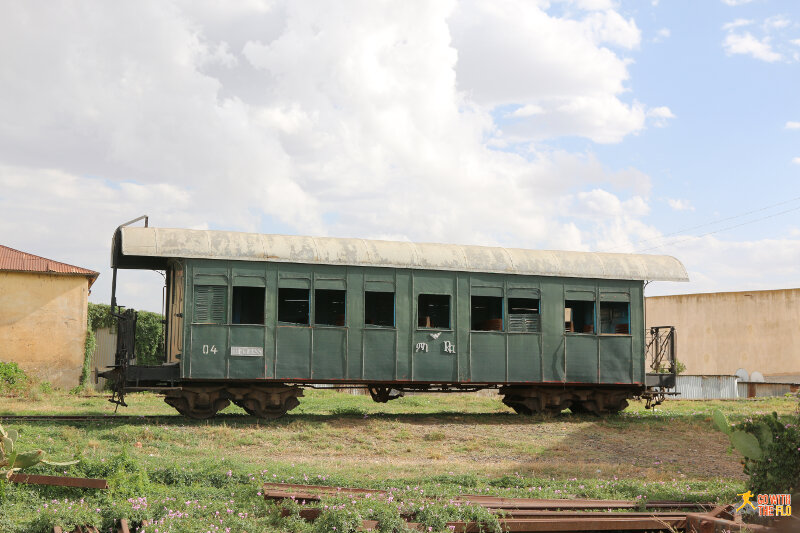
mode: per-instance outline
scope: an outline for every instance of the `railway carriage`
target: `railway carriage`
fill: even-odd
[[[674,354],[658,363],[673,373],[647,372],[643,292],[645,280],[686,281],[687,273],[678,260],[665,256],[547,251],[354,239],[322,238],[128,226],[116,230],[112,243],[113,291],[112,310],[120,320],[115,365],[99,375],[113,381],[114,400],[124,403],[124,393],[147,389],[163,393],[167,402],[187,417],[208,418],[233,402],[255,416],[273,419],[298,405],[303,388],[330,384],[368,388],[375,401],[384,402],[410,391],[469,391],[497,387],[505,403],[521,414],[568,410],[605,414],[625,408],[628,399],[663,391],[674,377]],[[165,271],[165,362],[157,366],[138,365],[134,350],[135,310],[120,311],[116,303],[117,269],[148,269]]]

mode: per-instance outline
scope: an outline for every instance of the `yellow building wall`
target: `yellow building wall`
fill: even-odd
[[[677,338],[677,359],[686,365],[686,374],[731,375],[742,367],[750,374],[758,370],[770,381],[800,377],[800,289],[778,290],[646,297],[646,326],[675,325]]]
[[[88,280],[85,276],[56,275],[30,273],[0,272],[0,361],[18,363],[21,368],[42,380],[51,382],[56,387],[71,388],[79,384],[84,356],[85,338],[87,327]]]

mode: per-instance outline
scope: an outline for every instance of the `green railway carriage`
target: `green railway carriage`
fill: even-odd
[[[645,280],[686,281],[686,269],[674,258],[663,256],[542,251],[434,244],[251,234],[229,232],[122,226],[114,235],[112,257],[115,283],[118,269],[153,269],[166,271],[166,362],[160,366],[138,366],[132,349],[135,312],[121,313],[116,366],[102,375],[114,380],[116,394],[145,389],[163,391],[166,401],[187,416],[206,418],[233,402],[260,417],[273,418],[296,406],[304,386],[332,384],[367,387],[376,401],[388,401],[407,391],[443,391],[499,388],[505,403],[521,413],[567,410],[606,413],[624,408],[627,399],[644,394],[647,384],[643,290]]]

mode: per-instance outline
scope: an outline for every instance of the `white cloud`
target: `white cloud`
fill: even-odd
[[[738,54],[749,55],[755,58],[768,62],[775,62],[782,59],[782,55],[773,50],[768,37],[758,39],[749,32],[742,33],[744,34],[729,33],[722,44],[729,55]]]
[[[723,3],[729,6],[737,6],[746,4],[751,2],[755,0],[722,0]]]
[[[694,211],[694,208],[688,200],[682,199],[675,199],[669,198],[667,200],[668,204],[673,210],[680,211]]]
[[[766,18],[764,24],[765,29],[769,30],[774,29],[780,29],[788,27],[791,25],[791,20],[784,15],[778,15]]]
[[[792,161],[795,165],[796,164],[800,165],[800,157],[796,157],[792,159]]]
[[[669,108],[665,106],[659,107],[648,109],[647,116],[653,119],[653,124],[657,127],[665,127],[668,120],[676,118],[675,116]]]
[[[527,117],[539,114],[545,111],[542,107],[534,104],[528,104],[517,109],[508,115],[514,117]]]
[[[796,129],[800,129],[800,121],[787,121],[785,125],[785,129],[795,130]]]
[[[754,21],[749,19],[743,19],[741,18],[725,24],[722,26],[723,30],[730,30],[754,24]]]
[[[566,135],[587,137],[597,142],[618,142],[627,135],[641,130],[645,125],[644,107],[636,102],[626,102],[620,97],[627,92],[628,60],[611,49],[635,50],[641,42],[641,33],[634,20],[625,18],[606,4],[582,7],[605,8],[580,14],[577,18],[555,17],[535,3],[518,0],[495,2],[476,0],[459,4],[449,18],[453,45],[457,51],[456,69],[458,88],[480,105],[491,108],[498,106],[536,106],[544,111],[501,131],[516,141]]]
[[[107,301],[109,283],[107,260],[111,231],[121,222],[147,212],[155,226],[199,227],[589,250],[594,242],[622,242],[654,231],[636,219],[647,212],[650,179],[636,168],[607,169],[591,154],[544,150],[530,141],[574,134],[612,143],[643,129],[649,108],[627,95],[628,60],[612,50],[635,50],[640,38],[636,24],[600,2],[572,17],[553,17],[534,3],[419,3],[341,5],[270,2],[231,5],[157,2],[134,7],[97,5],[86,9],[21,3],[10,6],[0,24],[5,53],[0,76],[0,241],[18,248],[103,272],[91,298]],[[131,305],[159,309],[160,291],[145,297],[140,278],[126,273],[120,287]],[[493,112],[506,104],[521,110],[505,131],[493,120]],[[583,206],[597,210],[606,204],[614,208],[598,218],[574,218],[571,209]],[[529,147],[525,154],[497,150],[517,141]]]
[[[671,30],[668,28],[661,28],[656,32],[656,36],[653,39],[654,42],[661,42],[667,39],[671,36]]]
[[[650,253],[663,253],[675,256],[687,267],[690,279],[690,283],[654,283],[648,285],[647,295],[693,293],[788,288],[798,287],[796,264],[800,263],[800,239],[767,239],[756,241],[727,241],[713,235],[700,238],[692,238],[685,240],[674,246],[661,248]]]

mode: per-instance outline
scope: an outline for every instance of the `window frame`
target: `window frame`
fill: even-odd
[[[416,330],[429,331],[453,331],[453,307],[452,303],[453,299],[453,295],[449,293],[439,293],[419,292],[416,296],[414,306],[416,313],[415,322],[416,326]],[[448,312],[448,327],[437,327],[433,326],[429,327],[419,325],[420,319],[420,304],[419,300],[421,296],[439,296],[447,298]]]
[[[388,330],[397,328],[397,308],[396,291],[387,291],[367,290],[366,287],[362,293],[363,297],[363,307],[364,311],[363,322],[363,328],[376,329]],[[367,293],[378,294],[392,294],[392,325],[388,326],[379,324],[369,324],[366,322],[367,318]]]
[[[348,323],[347,322],[348,315],[347,310],[347,289],[339,289],[321,288],[315,287],[313,290],[313,315],[309,317],[310,322],[312,323],[314,327],[331,328],[346,328]],[[317,296],[318,291],[335,292],[340,292],[344,297],[343,308],[344,306],[344,319],[342,324],[324,324],[318,322],[318,308],[317,308],[319,300]],[[310,299],[309,303],[309,307],[312,307]]]

